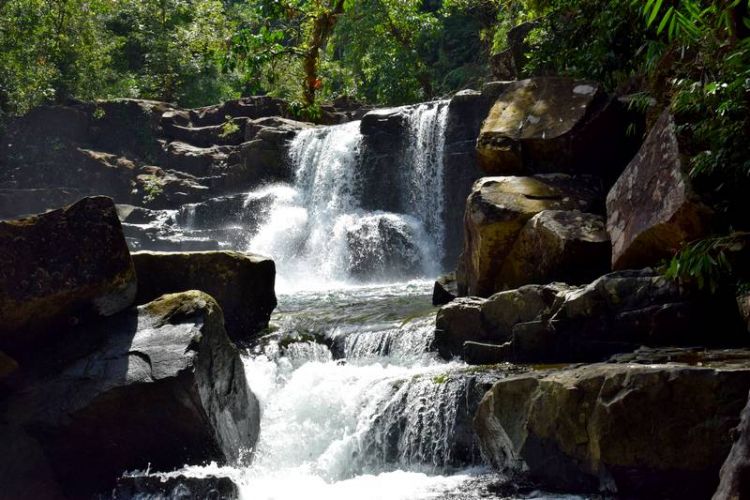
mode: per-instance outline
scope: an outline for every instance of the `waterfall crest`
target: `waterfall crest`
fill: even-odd
[[[447,101],[404,108],[408,115],[405,147],[401,154],[404,178],[394,179],[389,188],[401,193],[403,209],[398,213],[381,210],[363,210],[363,202],[371,193],[360,167],[363,138],[358,121],[336,126],[313,128],[301,131],[291,143],[289,157],[295,180],[293,186],[281,185],[266,187],[259,191],[273,193],[273,199],[264,222],[248,246],[250,251],[273,256],[277,263],[281,289],[324,288],[332,285],[397,281],[413,278],[430,278],[439,272],[443,237],[443,165],[444,133],[447,120]],[[258,191],[248,194],[248,200],[259,197]]]

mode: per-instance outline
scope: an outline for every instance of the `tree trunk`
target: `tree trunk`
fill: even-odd
[[[336,0],[331,9],[321,13],[314,19],[310,38],[309,49],[304,53],[303,68],[305,74],[304,91],[304,98],[305,104],[310,105],[314,104],[317,90],[320,86],[320,81],[318,77],[318,68],[320,56],[320,52],[325,46],[333,31],[339,15],[344,11],[344,0]]]

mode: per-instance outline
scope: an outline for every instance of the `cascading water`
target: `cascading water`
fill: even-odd
[[[481,375],[459,362],[443,362],[430,349],[434,333],[435,311],[430,302],[431,281],[438,269],[443,236],[443,146],[448,107],[445,101],[405,108],[409,133],[402,153],[403,185],[398,185],[405,213],[363,210],[362,197],[369,192],[359,168],[363,141],[359,122],[305,130],[291,143],[290,160],[295,170],[295,184],[270,185],[246,195],[245,204],[250,208],[270,199],[264,219],[248,247],[252,251],[272,256],[278,265],[279,305],[272,319],[273,332],[243,357],[248,382],[261,404],[261,430],[251,466],[192,466],[166,475],[227,476],[238,485],[243,499],[298,499],[469,500],[490,497],[488,486],[499,478],[481,467],[470,420],[475,406],[492,382],[506,374],[500,369]]]
[[[399,281],[405,278],[428,278],[437,273],[443,237],[442,220],[443,152],[447,105],[444,101],[410,108],[407,146],[403,154],[403,167],[409,179],[405,186],[395,182],[392,188],[403,192],[408,209],[401,213],[362,210],[362,197],[368,195],[368,186],[363,184],[360,171],[360,151],[363,139],[358,121],[331,127],[313,128],[300,132],[290,145],[290,161],[295,173],[295,184],[264,187],[262,191],[272,191],[275,197],[267,217],[250,244],[250,251],[273,256],[279,269],[279,286],[283,289],[322,288],[355,282],[378,282]],[[257,197],[259,193],[253,192],[247,197]]]

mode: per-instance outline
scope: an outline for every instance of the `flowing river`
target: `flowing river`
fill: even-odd
[[[278,307],[272,318],[270,333],[244,355],[247,381],[261,403],[260,437],[250,466],[188,466],[169,475],[230,477],[239,487],[242,499],[264,500],[321,499],[377,499],[390,500],[503,498],[496,486],[505,480],[484,467],[471,426],[474,408],[491,384],[514,369],[477,370],[458,361],[446,362],[431,351],[436,310],[431,304],[432,282],[440,271],[444,240],[443,151],[448,102],[440,101],[401,109],[410,133],[406,144],[401,145],[400,176],[389,188],[397,190],[400,212],[372,209],[378,196],[361,173],[363,139],[359,122],[304,130],[290,145],[290,159],[295,175],[294,183],[265,186],[245,196],[249,211],[265,199],[264,217],[244,250],[274,257],[277,267]],[[533,493],[522,498],[567,498]]]

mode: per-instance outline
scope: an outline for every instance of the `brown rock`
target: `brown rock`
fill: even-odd
[[[130,306],[136,294],[136,276],[112,199],[93,196],[68,207],[25,219],[0,223],[0,348],[13,355],[50,336],[60,335],[60,327],[69,326],[89,314],[109,316]]]
[[[543,175],[532,177],[486,177],[476,182],[466,204],[464,223],[465,240],[463,253],[457,270],[458,290],[461,295],[489,296],[503,289],[502,270],[506,260],[526,223],[535,215],[545,210],[589,210],[594,206],[599,195],[596,183],[587,178],[576,178],[565,175]]]
[[[607,196],[607,226],[612,242],[612,264],[615,269],[635,268],[656,264],[662,259],[673,256],[684,243],[698,239],[708,234],[711,210],[699,200],[692,188],[677,138],[674,120],[669,111],[665,111],[657,121],[637,155],[627,167]]]
[[[515,471],[527,468],[531,477],[550,487],[573,491],[597,493],[601,491],[633,498],[706,498],[715,490],[722,461],[731,446],[729,431],[738,421],[738,415],[750,388],[750,359],[746,359],[743,367],[720,368],[679,365],[655,365],[599,364],[544,374],[520,376],[497,382],[484,398],[475,416],[475,426],[484,454],[497,469]]]
[[[619,170],[618,154],[625,135],[625,127],[618,118],[614,107],[597,83],[558,77],[542,77],[510,83],[505,92],[499,96],[484,122],[477,143],[478,161],[488,175],[519,175],[554,172],[609,174],[613,170]]]
[[[547,210],[535,215],[524,227],[506,259],[500,272],[500,289],[510,289],[529,284],[545,284],[556,281],[564,282],[573,285],[587,283],[610,270],[611,250],[609,237],[606,231],[604,217],[578,211],[565,211]]]
[[[139,281],[137,303],[146,303],[164,294],[194,289],[202,290],[216,299],[223,311],[228,335],[236,343],[248,342],[258,333],[267,327],[270,316],[277,304],[274,290],[275,278],[275,264],[271,259],[259,256],[226,251],[206,252],[165,253],[157,252],[137,252],[132,255]]]

